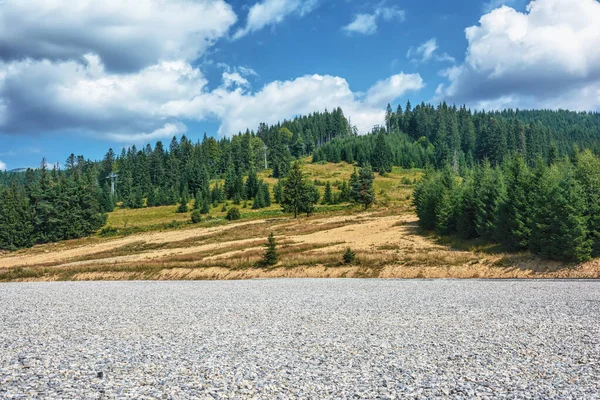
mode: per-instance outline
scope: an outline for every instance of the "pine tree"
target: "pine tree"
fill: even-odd
[[[392,171],[392,154],[389,146],[386,141],[386,137],[382,130],[377,136],[375,146],[371,158],[371,164],[374,170],[382,175],[386,173]]]
[[[207,196],[203,198],[202,202],[202,206],[200,210],[200,213],[205,215],[210,213],[210,202],[208,196]]]
[[[181,197],[179,205],[176,211],[176,213],[187,213],[188,211],[188,198],[186,193],[184,193]]]
[[[195,210],[199,210],[202,208],[204,201],[204,199],[201,191],[197,191],[195,196],[193,209]]]
[[[531,233],[531,225],[530,216],[532,212],[531,207],[531,195],[532,187],[531,182],[532,176],[523,158],[517,155],[508,160],[505,170],[504,176],[505,186],[507,191],[505,196],[500,203],[496,221],[497,235],[498,240],[508,249],[512,251],[518,251],[527,249],[529,244],[529,240]]]
[[[270,207],[272,203],[270,194],[269,185],[265,183],[260,184],[259,196],[261,196],[263,201],[264,207]]]
[[[112,212],[115,206],[107,181],[101,188],[99,202],[101,212],[105,213],[106,212]]]
[[[345,202],[350,201],[350,188],[347,182],[346,181],[342,181],[340,185],[340,189],[339,200],[341,202]]]
[[[245,185],[246,193],[246,197],[247,199],[251,199],[256,197],[259,189],[259,183],[256,172],[253,168],[249,174]]]
[[[266,249],[264,256],[263,255],[262,265],[266,267],[269,266],[273,266],[277,264],[279,257],[277,250],[277,244],[274,236],[272,231],[268,238],[267,244],[265,245]]]
[[[447,167],[443,172],[441,177],[443,189],[441,194],[435,207],[436,227],[437,231],[442,234],[450,234],[456,232],[457,220],[458,196],[459,192],[457,189],[456,179],[452,171]]]
[[[475,218],[475,224],[478,235],[486,239],[490,240],[495,237],[495,223],[498,206],[502,199],[504,189],[500,171],[497,169],[492,169],[489,162],[485,161],[483,167],[478,168],[476,175],[476,194],[475,203],[476,207]]]
[[[333,197],[332,190],[330,182],[327,182],[324,193],[322,204],[333,204]]]
[[[264,207],[265,207],[264,200],[263,196],[255,195],[252,207],[252,209],[260,209]]]
[[[194,225],[195,224],[202,222],[202,215],[200,211],[201,210],[194,210],[191,214],[191,221]]]
[[[307,185],[299,162],[295,162],[284,181],[283,185],[282,196],[280,203],[285,213],[286,212],[294,213],[294,218],[297,218],[298,213],[302,212],[302,202],[305,195]]]
[[[283,199],[283,183],[280,179],[274,187],[274,197],[275,203],[280,204],[282,204],[281,203]]]
[[[458,203],[457,218],[457,232],[463,239],[470,239],[478,237],[475,221],[477,207],[475,189],[475,182],[472,170],[469,171],[464,178],[461,186],[460,186]]]
[[[305,213],[309,216],[313,213],[315,209],[315,205],[319,202],[320,197],[320,193],[318,189],[315,185],[311,184],[307,184],[303,195],[301,200],[300,207],[299,211]]]
[[[573,169],[569,164],[556,164],[549,169],[544,178],[544,185],[540,187],[541,192],[537,200],[533,222],[531,250],[545,258],[567,261],[584,261],[590,258],[592,250],[592,244],[588,237],[587,220],[585,213],[585,196],[582,188],[575,178]]]
[[[226,196],[227,200],[232,200],[237,193],[237,178],[234,167],[230,164],[228,168],[227,167],[227,172],[225,178],[224,189]]]
[[[127,207],[134,209],[144,208],[144,199],[143,194],[140,188],[136,187],[137,188],[134,188],[129,197],[127,201]]]
[[[589,239],[592,244],[592,256],[596,257],[600,256],[600,158],[593,155],[591,151],[587,150],[576,155],[577,162],[576,167],[576,177],[582,186],[585,198],[586,206],[586,210],[585,215],[588,222],[587,228],[588,228]]]
[[[351,195],[353,201],[364,206],[366,211],[375,201],[375,196],[373,187],[374,175],[370,164],[359,169],[357,177],[353,172],[354,178],[351,177],[352,184]]]

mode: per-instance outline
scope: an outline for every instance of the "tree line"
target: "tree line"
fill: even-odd
[[[201,214],[226,201],[235,203],[249,202],[254,210],[267,207],[274,201],[293,214],[311,214],[316,203],[329,204],[351,201],[368,206],[374,201],[371,176],[373,171],[384,174],[396,166],[444,171],[449,170],[461,182],[488,163],[491,170],[503,170],[505,163],[519,155],[530,171],[542,164],[555,167],[566,157],[572,160],[585,148],[598,155],[600,144],[600,114],[545,110],[535,111],[508,110],[500,112],[471,111],[464,107],[449,106],[443,103],[436,107],[423,103],[413,108],[409,101],[405,107],[386,108],[385,125],[374,127],[370,134],[360,136],[340,108],[299,117],[272,125],[260,124],[256,131],[248,130],[228,138],[217,139],[206,135],[200,140],[192,141],[185,136],[174,138],[166,145],[160,142],[139,149],[134,146],[122,149],[117,155],[111,148],[99,162],[70,154],[63,169],[45,166],[22,173],[0,172],[0,217],[1,235],[0,248],[11,249],[40,243],[84,236],[96,231],[117,203],[122,207],[137,208],[179,204],[178,211],[186,212],[190,200],[194,200],[194,210]],[[360,167],[349,181],[326,185],[322,199],[316,187],[319,182],[310,182],[296,170],[294,160],[313,154],[313,162],[332,162],[347,161]],[[280,181],[272,187],[259,179],[257,173],[266,168]],[[291,181],[301,187],[290,202]],[[116,174],[114,194],[111,187],[111,174]],[[587,191],[586,181],[578,181]]]
[[[566,158],[547,163],[540,158],[531,168],[521,154],[510,156],[502,165],[492,166],[488,160],[467,170],[461,177],[447,167],[441,170],[429,169],[414,191],[414,200],[421,227],[428,230],[435,230],[441,234],[456,234],[465,239],[479,238],[488,242],[500,243],[507,251],[530,251],[544,258],[566,261],[583,261],[600,256],[600,158],[588,150],[576,153],[571,159]]]
[[[37,173],[30,169],[23,176],[22,185],[15,181],[9,186],[0,186],[0,249],[14,250],[18,248],[29,247],[36,244],[83,237],[92,234],[106,223],[106,209],[102,207],[112,201],[98,187],[95,170],[82,164],[81,168],[74,168],[62,173],[56,168],[48,171],[46,163],[44,161]]]
[[[437,107],[423,103],[413,108],[409,101],[403,109],[399,104],[395,111],[388,105],[385,118],[385,126],[375,126],[370,135],[338,137],[313,151],[314,162],[334,162],[345,161],[362,165],[370,163],[378,173],[388,171],[392,165],[407,168],[423,168],[429,165],[439,169],[448,165],[456,172],[463,171],[486,160],[493,166],[501,165],[505,159],[519,153],[530,167],[539,159],[552,163],[566,156],[571,157],[582,149],[588,148],[596,154],[600,153],[600,113],[542,110],[471,111],[464,106],[458,108],[441,102]]]

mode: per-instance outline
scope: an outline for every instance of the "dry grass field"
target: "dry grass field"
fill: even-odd
[[[107,226],[114,228],[114,236],[99,236],[44,245],[11,253],[0,254],[0,281],[64,280],[215,279],[240,279],[274,277],[482,278],[600,278],[600,261],[594,261],[580,265],[568,265],[540,260],[528,254],[506,254],[478,243],[444,239],[420,232],[411,202],[411,195],[414,183],[422,175],[422,171],[396,168],[387,176],[376,176],[375,185],[377,204],[366,213],[359,207],[346,204],[332,206],[320,205],[313,216],[294,219],[280,211],[279,205],[275,204],[268,209],[252,210],[251,204],[239,205],[242,216],[241,221],[227,222],[221,205],[211,208],[209,218],[197,225],[189,224],[190,214],[175,214],[175,206],[132,210],[119,208],[109,215]],[[321,192],[327,180],[333,184],[349,178],[353,167],[347,164],[305,164],[305,171],[311,180],[319,180]],[[275,267],[262,268],[257,265],[263,254],[267,237],[273,231],[279,245],[280,261]],[[343,264],[342,255],[348,246],[357,253],[357,261],[351,265]],[[265,170],[260,177],[270,184],[276,183]]]

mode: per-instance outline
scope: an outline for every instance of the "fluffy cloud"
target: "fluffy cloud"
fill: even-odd
[[[407,53],[407,58],[411,59],[411,62],[416,63],[424,63],[429,61],[433,58],[438,61],[448,61],[454,63],[455,59],[446,53],[440,55],[435,53],[439,49],[436,38],[433,38],[425,42],[415,49],[416,48],[411,47]]]
[[[62,61],[79,59],[83,54],[92,53],[99,55],[108,70],[129,72],[153,65],[156,61],[195,60],[220,37],[224,36],[236,21],[236,16],[231,7],[223,0],[172,0],[168,1],[150,0],[125,1],[119,0],[78,0],[73,2],[61,0],[46,0],[42,1],[14,1],[2,2],[0,9],[0,59],[6,62],[17,61],[27,58],[38,60]]]
[[[567,108],[583,110],[598,109],[600,105],[600,48],[597,43],[600,38],[600,3],[596,0],[532,0],[524,14],[506,6],[496,9],[480,18],[479,25],[467,28],[465,32],[469,44],[464,63],[443,72],[450,84],[438,86],[437,97],[454,102],[466,102],[474,106],[495,108],[507,106],[524,108],[528,107]]]
[[[133,74],[116,74],[107,72],[97,56],[87,55],[85,65],[72,61],[55,63],[45,60],[41,61],[29,60],[0,66],[0,98],[8,100],[1,131],[16,132],[33,132],[55,130],[73,130],[86,131],[123,143],[151,141],[160,138],[167,138],[186,131],[181,120],[204,120],[212,118],[221,121],[219,134],[228,135],[256,126],[261,122],[273,123],[297,115],[340,106],[363,133],[382,121],[384,105],[410,91],[417,91],[424,86],[419,74],[398,74],[376,83],[365,93],[353,92],[344,78],[323,75],[310,75],[287,81],[272,81],[257,92],[248,92],[247,80],[236,72],[223,74],[223,85],[211,91],[207,87],[207,81],[199,70],[184,62],[162,62]]]
[[[234,86],[246,87],[249,86],[249,81],[245,78],[240,75],[240,73],[236,72],[231,73],[225,72],[222,74],[224,86],[228,88]]]
[[[175,122],[171,116],[160,113],[160,107],[166,102],[177,99],[190,98],[201,93],[206,83],[200,71],[183,62],[164,62],[148,67],[137,73],[125,74],[116,74],[105,71],[103,65],[96,55],[86,55],[84,64],[73,61],[58,62],[27,60],[0,65],[0,98],[5,100],[4,110],[0,116],[0,129],[4,132],[34,132],[54,130],[80,130],[117,135],[139,132],[155,132],[166,124]]]
[[[376,107],[380,107],[388,103],[410,91],[417,91],[423,88],[424,86],[423,80],[419,74],[407,74],[401,73],[392,76],[384,80],[379,81],[368,90],[365,101],[366,103]]]
[[[147,142],[187,132],[185,121],[217,120],[220,124],[219,134],[228,135],[255,127],[261,122],[273,123],[297,115],[340,106],[362,132],[383,121],[383,110],[386,104],[410,91],[416,91],[424,86],[420,75],[398,74],[378,82],[365,92],[352,91],[344,78],[326,75],[309,75],[286,81],[271,82],[256,90],[252,90],[249,79],[259,74],[247,66],[231,67],[223,64],[222,85],[210,90],[207,80],[194,61],[216,40],[226,34],[237,17],[223,0],[140,0],[135,2],[99,1],[86,0],[68,5],[64,1],[48,0],[3,3],[0,11],[0,134],[20,134],[69,131],[96,136],[126,144]],[[315,7],[316,1],[266,0],[251,7],[247,28],[248,32],[282,20],[288,14],[304,15]],[[377,18],[388,20],[402,16],[401,10],[390,8],[375,11]]]
[[[376,33],[378,26],[378,20],[390,21],[396,19],[400,21],[404,21],[406,12],[396,7],[377,7],[373,13],[366,13],[356,14],[352,22],[342,28],[342,29],[349,34],[359,34],[370,35]]]
[[[0,159],[0,171],[5,171],[7,169],[7,165],[3,162]]]
[[[291,15],[297,15],[301,17],[312,11],[317,5],[317,0],[264,0],[264,1],[253,5],[249,10],[246,26],[235,33],[234,39],[238,39],[248,34],[259,30],[269,25],[273,25],[281,23],[287,17]]]
[[[190,101],[176,101],[165,105],[168,114],[184,118],[204,118],[213,116],[222,121],[219,131],[220,135],[228,135],[242,131],[249,127],[256,127],[261,122],[272,123],[301,114],[305,114],[327,108],[341,107],[361,132],[365,132],[383,120],[385,104],[410,91],[415,91],[423,88],[422,79],[418,74],[412,75],[398,74],[375,84],[365,94],[351,91],[346,79],[327,75],[312,75],[300,77],[293,80],[272,82],[266,85],[258,92],[245,94],[240,88],[230,92],[223,87],[196,97]]]

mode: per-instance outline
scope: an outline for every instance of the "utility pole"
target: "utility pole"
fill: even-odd
[[[265,143],[263,148],[264,152],[264,169],[266,170],[268,168],[267,157],[267,152],[268,148]]]
[[[113,172],[111,172],[107,177],[106,179],[110,179],[111,181],[111,195],[113,195],[114,197],[115,191],[115,181],[116,179],[119,175]]]

